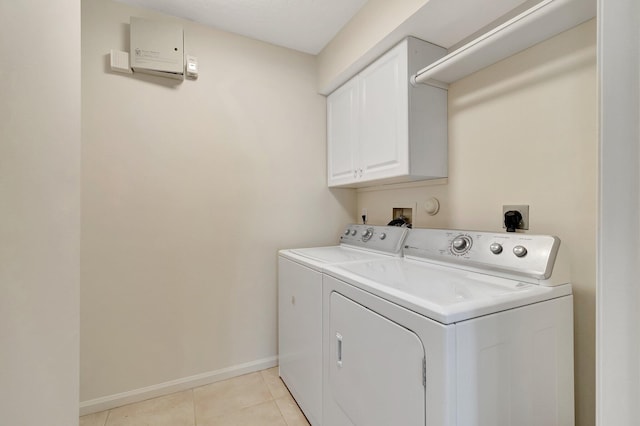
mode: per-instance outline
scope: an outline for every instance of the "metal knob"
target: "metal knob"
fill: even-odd
[[[524,246],[518,245],[513,248],[513,253],[518,257],[523,257],[527,254],[527,250]]]
[[[462,237],[457,237],[453,242],[453,248],[458,251],[461,251],[468,247],[468,240]]]
[[[492,243],[489,248],[492,253],[498,255],[496,254],[500,254],[503,250],[503,248],[501,244],[497,243]]]
[[[382,241],[383,240],[386,238],[386,234],[385,233],[381,233],[379,237]]]
[[[345,236],[348,236],[350,234],[350,230],[348,228],[344,233]]]
[[[354,230],[351,231],[351,235],[354,236],[356,236],[357,232],[358,231],[354,229]]]
[[[362,240],[364,241],[368,241],[373,235],[373,229],[369,228],[362,232]]]

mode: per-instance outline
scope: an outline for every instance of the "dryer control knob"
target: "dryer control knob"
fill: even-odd
[[[513,253],[518,257],[523,257],[527,254],[527,250],[524,246],[518,245],[513,248]]]
[[[492,243],[489,248],[492,253],[498,255],[496,254],[500,254],[503,250],[503,248],[501,244],[497,243]]]
[[[351,231],[351,235],[354,236],[357,234],[357,229],[356,231],[355,229]]]
[[[385,233],[381,233],[379,237],[381,239],[379,240],[384,240],[386,238],[386,234]]]
[[[344,233],[345,236],[348,236],[350,234],[350,230],[348,228]]]

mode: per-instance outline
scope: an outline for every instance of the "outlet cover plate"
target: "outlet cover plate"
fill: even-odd
[[[504,214],[508,211],[514,210],[520,212],[522,219],[518,225],[517,229],[528,230],[529,228],[529,205],[503,205],[502,214],[502,228],[506,229],[504,222]]]

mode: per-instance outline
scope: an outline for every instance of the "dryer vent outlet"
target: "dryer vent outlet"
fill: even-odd
[[[529,228],[529,205],[503,205],[502,212],[502,227],[506,230],[505,219],[505,215],[509,212],[516,211],[521,215],[521,219],[517,225],[515,229],[528,230]]]

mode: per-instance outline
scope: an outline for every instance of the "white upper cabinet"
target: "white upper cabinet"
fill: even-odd
[[[367,180],[382,178],[394,175],[405,175],[409,173],[407,160],[408,120],[408,92],[406,88],[407,62],[407,50],[402,48],[396,48],[364,70],[359,74],[360,100],[360,111],[359,166]]]
[[[358,113],[358,87],[355,80],[351,80],[331,94],[331,101],[327,103],[327,122],[330,133],[328,148],[329,173],[328,177],[330,184],[339,185],[351,182],[356,178],[357,127]]]
[[[447,93],[445,89],[423,85],[414,86],[410,84],[410,77],[421,68],[445,55],[447,50],[414,38],[407,38],[327,97],[328,147],[328,186],[354,187],[447,177]]]

